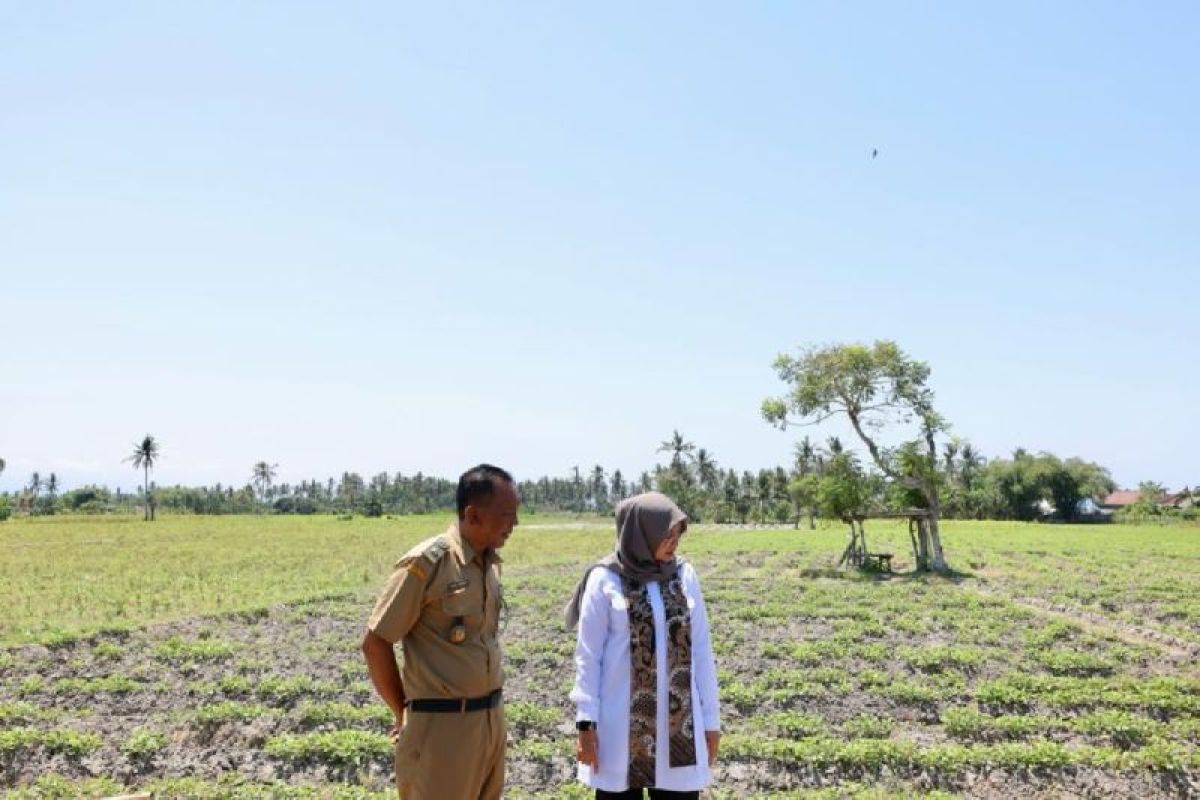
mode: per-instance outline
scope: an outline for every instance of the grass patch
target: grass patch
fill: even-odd
[[[220,662],[231,658],[237,649],[234,644],[213,639],[202,639],[194,641],[186,641],[179,637],[171,637],[158,645],[155,649],[155,657],[160,661],[172,664],[191,664],[207,662]]]

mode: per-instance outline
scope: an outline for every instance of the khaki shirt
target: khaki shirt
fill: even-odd
[[[445,533],[419,543],[398,562],[368,621],[368,628],[383,639],[402,645],[403,661],[401,675],[407,699],[482,697],[501,687],[504,681],[497,633],[501,600],[499,555],[492,550],[478,555],[453,524]],[[451,631],[460,615],[467,635],[461,643],[451,641]]]

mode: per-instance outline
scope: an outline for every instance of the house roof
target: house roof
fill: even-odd
[[[1135,490],[1119,490],[1110,493],[1102,502],[1102,506],[1117,506],[1121,507],[1133,504],[1139,499],[1139,492]]]

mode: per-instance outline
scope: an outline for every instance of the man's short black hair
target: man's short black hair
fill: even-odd
[[[460,476],[456,491],[456,506],[458,518],[462,519],[467,506],[490,497],[494,493],[495,480],[501,479],[509,483],[513,483],[512,475],[502,468],[489,464],[483,463],[469,469]]]

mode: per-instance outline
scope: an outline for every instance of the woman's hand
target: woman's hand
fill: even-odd
[[[710,768],[714,766],[718,755],[719,745],[721,735],[719,731],[711,731],[705,731],[705,737],[708,754],[708,763]]]
[[[593,771],[598,770],[598,742],[595,728],[588,730],[580,731],[577,738],[576,755],[578,763],[589,765]]]

